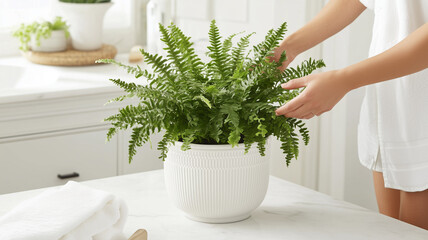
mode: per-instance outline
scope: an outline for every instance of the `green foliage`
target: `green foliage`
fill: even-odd
[[[59,0],[60,2],[71,3],[104,3],[111,2],[111,0]]]
[[[162,40],[165,44],[166,56],[149,53],[141,49],[144,59],[153,68],[153,74],[138,67],[128,66],[110,59],[101,60],[97,62],[117,64],[138,78],[145,77],[150,84],[145,85],[113,79],[111,81],[126,91],[127,95],[121,96],[111,101],[121,101],[127,98],[139,98],[139,105],[129,105],[121,109],[118,114],[109,117],[105,120],[111,122],[112,127],[108,133],[109,139],[120,130],[129,129],[133,131],[129,146],[129,160],[131,161],[138,147],[150,140],[150,135],[165,130],[164,137],[157,146],[161,153],[160,159],[165,159],[169,145],[177,141],[183,141],[183,150],[190,149],[190,143],[207,144],[230,144],[235,147],[238,143],[244,143],[246,151],[256,142],[261,155],[265,155],[265,145],[267,137],[273,135],[282,142],[281,148],[286,156],[287,166],[293,158],[297,158],[299,151],[298,146],[300,134],[305,144],[309,143],[309,133],[302,121],[275,115],[275,109],[295,97],[300,92],[284,90],[279,86],[289,80],[307,75],[316,69],[324,66],[323,61],[309,59],[296,68],[288,68],[284,73],[279,70],[280,63],[267,60],[273,54],[273,50],[284,36],[286,29],[285,22],[277,29],[270,30],[262,42],[252,48],[253,57],[246,53],[252,34],[242,36],[234,47],[233,40],[237,33],[223,40],[214,20],[212,21],[209,32],[210,44],[207,55],[212,59],[204,64],[196,54],[189,37],[185,36],[178,27],[173,24],[167,27],[160,25]],[[281,55],[281,60],[286,60],[285,52]]]
[[[13,32],[13,36],[18,38],[20,42],[20,49],[23,51],[27,51],[29,48],[29,43],[31,40],[31,38],[35,38],[37,46],[41,45],[40,44],[40,38],[48,39],[51,35],[52,31],[59,30],[64,30],[67,39],[69,35],[68,27],[65,21],[63,21],[61,17],[56,17],[52,22],[48,21],[38,22],[36,21],[32,23],[27,25],[22,23],[19,28]]]

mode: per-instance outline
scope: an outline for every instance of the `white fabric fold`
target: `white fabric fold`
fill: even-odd
[[[76,182],[71,181],[63,186],[56,188],[50,189],[33,198],[26,200],[0,218],[0,239],[3,240],[110,240],[121,240],[126,239],[123,233],[123,227],[125,223],[127,214],[127,209],[124,202],[110,193],[98,190],[92,189]]]
[[[371,170],[382,170],[385,187],[411,192],[422,191],[428,189],[428,163],[427,159],[428,151],[428,93],[428,68],[419,72],[392,80],[366,86],[366,94],[362,105],[358,133],[358,150],[360,162]],[[371,57],[382,53],[393,47],[419,28],[428,22],[428,0],[359,0],[366,6],[373,9],[375,15],[372,38],[369,55]],[[381,169],[375,168],[382,165]]]

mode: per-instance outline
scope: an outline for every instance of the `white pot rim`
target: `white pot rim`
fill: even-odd
[[[241,149],[245,148],[245,147],[244,143],[240,143],[232,148],[232,145],[230,144],[199,144],[191,143],[190,146],[191,149],[207,149],[230,150]],[[176,141],[175,144],[176,147],[181,147],[183,144],[184,143],[180,141]]]
[[[58,1],[59,4],[64,4],[68,5],[66,4],[81,5],[111,5],[114,3],[112,2],[95,3],[80,3],[68,2],[64,2]]]
[[[201,150],[199,149],[218,150],[240,150],[245,149],[245,145],[244,143],[240,143],[237,145],[233,147],[232,146],[231,144],[199,144],[191,143],[190,146],[191,149],[196,149]],[[183,144],[184,143],[180,141],[176,141],[171,147],[173,146],[181,148],[181,147]],[[269,138],[266,139],[266,144],[268,144],[269,140]],[[253,143],[253,145],[255,144],[257,143]]]
[[[69,9],[73,10],[90,12],[94,10],[95,9],[109,9],[113,4],[113,2],[99,3],[73,3],[59,2],[58,0],[59,7],[63,8],[64,9]]]
[[[45,36],[41,36],[40,40],[46,40],[52,38],[56,38],[61,37],[66,34],[64,29],[59,29],[61,30],[51,30],[51,36],[50,36],[46,38],[43,37]],[[36,35],[33,33],[32,32],[31,37],[33,37]]]
[[[52,30],[51,32],[51,36],[54,35],[65,34],[65,30],[63,29],[59,29],[61,30]]]

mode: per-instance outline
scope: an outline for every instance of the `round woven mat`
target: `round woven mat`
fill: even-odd
[[[96,60],[101,59],[112,59],[117,55],[117,50],[114,46],[110,45],[104,44],[100,49],[92,51],[80,51],[73,49],[69,49],[65,51],[61,52],[51,52],[53,53],[45,52],[36,52],[32,51],[22,52],[23,55],[30,61],[37,64],[49,65],[60,66],[77,66],[94,65]]]

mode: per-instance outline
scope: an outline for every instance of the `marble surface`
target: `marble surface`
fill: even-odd
[[[119,78],[126,81],[134,81],[133,75],[127,74],[125,69],[109,64],[101,64],[89,66],[68,67],[50,66],[34,64],[21,57],[10,57],[8,58],[0,58],[0,104],[5,103],[67,97],[85,94],[93,94],[109,92],[120,92],[120,89],[109,81],[110,78]],[[128,64],[128,54],[121,54],[115,58],[119,61]],[[143,63],[139,63],[143,67]]]
[[[82,182],[87,186],[111,192],[125,200],[129,208],[129,214],[125,229],[125,233],[129,236],[139,228],[147,229],[150,240],[267,240],[286,239],[299,240],[316,239],[365,240],[372,239],[403,240],[424,240],[428,239],[428,231],[413,226],[346,202],[335,200],[328,196],[278,178],[271,177],[268,191],[265,199],[261,206],[255,210],[250,218],[241,222],[226,224],[210,224],[195,222],[188,219],[177,209],[169,201],[165,188],[162,170],[148,172]],[[44,189],[0,195],[0,216],[22,201],[43,191]]]

